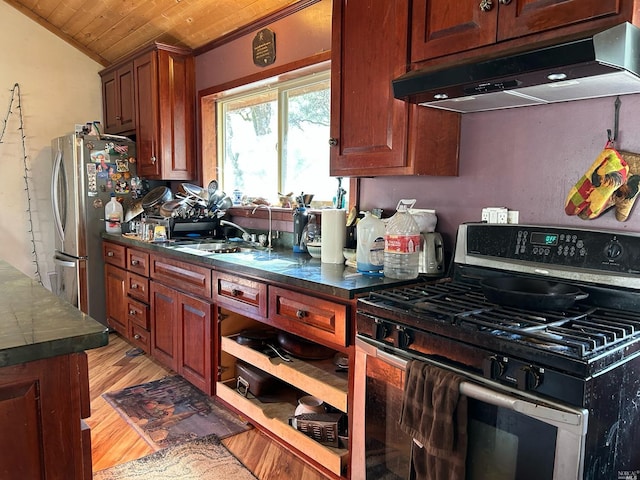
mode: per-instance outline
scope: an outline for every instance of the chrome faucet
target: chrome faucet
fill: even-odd
[[[256,210],[261,207],[268,209],[269,220],[268,229],[268,243],[267,247],[270,251],[272,248],[272,211],[270,205],[259,204],[252,210],[252,214],[255,214]]]
[[[225,225],[233,227],[243,232],[243,234],[247,236],[247,238],[251,239],[251,234],[246,230],[242,227],[232,222],[225,220],[220,220],[220,225]],[[244,237],[243,235],[243,240],[247,240]]]

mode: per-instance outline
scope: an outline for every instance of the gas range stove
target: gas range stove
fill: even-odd
[[[465,367],[488,378],[525,390],[533,390],[577,404],[583,403],[586,380],[640,355],[640,235],[619,232],[591,231],[548,226],[465,224],[459,228],[454,259],[449,278],[435,283],[424,283],[375,292],[358,301],[357,334],[392,348],[418,354],[434,356]],[[481,286],[482,280],[507,276],[541,279],[573,285],[589,295],[563,310],[534,310],[496,304],[487,300]],[[575,392],[567,393],[566,384],[577,384]],[[538,380],[544,374],[543,386]]]

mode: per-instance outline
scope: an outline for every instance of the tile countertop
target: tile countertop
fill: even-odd
[[[0,259],[0,367],[4,367],[100,347],[108,344],[108,329],[67,302],[54,295],[36,281],[30,278]]]
[[[305,253],[295,253],[290,250],[256,250],[233,253],[218,253],[196,252],[185,245],[174,245],[170,243],[151,243],[120,235],[103,233],[104,239],[169,255],[181,260],[208,265],[214,268],[252,276],[286,285],[307,289],[345,299],[350,299],[367,292],[404,284],[416,283],[421,279],[407,280],[397,280],[388,278],[362,275],[353,268],[340,264],[327,264]]]

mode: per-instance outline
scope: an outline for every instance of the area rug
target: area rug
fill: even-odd
[[[117,410],[120,414],[154,449],[159,450],[201,437],[214,434],[221,439],[247,430],[252,427],[210,397],[201,392],[180,376],[176,375],[147,383],[130,387],[117,391],[103,394],[104,399]]]
[[[256,480],[255,476],[236,458],[225,448],[215,436],[211,435],[156,452],[148,456],[103,470],[96,472],[93,476],[93,480],[164,480],[168,479],[191,480],[199,480],[203,479],[212,480]]]

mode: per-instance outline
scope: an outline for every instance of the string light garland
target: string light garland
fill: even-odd
[[[0,132],[0,146],[3,142],[4,136],[7,128],[9,119],[13,113],[12,108],[15,101],[17,109],[19,121],[19,129],[21,136],[22,157],[24,174],[23,178],[25,185],[25,190],[27,198],[27,214],[29,226],[28,232],[32,246],[33,263],[35,264],[35,279],[42,285],[42,281],[39,266],[38,257],[34,232],[33,221],[31,207],[32,200],[29,186],[30,184],[30,176],[31,172],[28,160],[25,141],[26,137],[24,129],[24,119],[22,110],[20,88],[19,84],[15,83],[12,89],[7,111],[3,121],[2,129]]]

